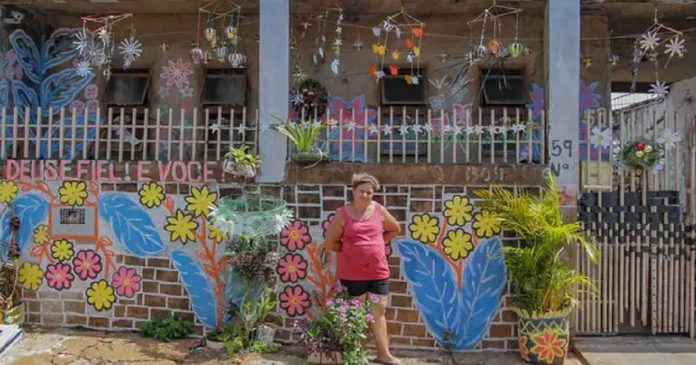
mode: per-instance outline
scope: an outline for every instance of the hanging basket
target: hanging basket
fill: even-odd
[[[294,152],[291,156],[292,161],[299,163],[314,163],[323,161],[328,159],[328,155],[319,149],[314,150],[310,151]]]
[[[291,212],[287,209],[285,200],[261,194],[252,194],[236,198],[225,197],[220,199],[218,206],[214,208],[211,214],[211,221],[215,227],[226,233],[230,237],[237,237],[242,235],[263,236],[275,235],[280,233],[285,226],[289,223],[291,216]]]
[[[229,160],[224,160],[223,165],[223,170],[224,172],[232,175],[241,177],[246,178],[254,178],[257,172],[255,167],[250,165],[234,163],[236,162]]]

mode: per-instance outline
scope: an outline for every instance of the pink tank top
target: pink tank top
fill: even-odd
[[[375,202],[374,212],[370,218],[364,221],[355,220],[349,214],[345,206],[338,209],[344,223],[342,239],[342,249],[338,256],[338,264],[337,271],[339,279],[350,280],[380,280],[389,278],[390,274],[386,254],[385,243],[383,237],[382,206]]]

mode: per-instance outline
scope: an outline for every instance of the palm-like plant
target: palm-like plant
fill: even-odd
[[[297,152],[301,153],[310,152],[316,147],[316,142],[319,136],[319,134],[324,124],[318,122],[312,123],[296,123],[284,120],[276,116],[272,117],[282,123],[275,128],[284,135],[295,145]]]
[[[578,294],[583,290],[595,291],[596,289],[588,277],[572,269],[565,260],[562,254],[566,244],[573,243],[580,245],[592,262],[596,262],[599,254],[596,244],[593,239],[585,234],[579,222],[563,223],[557,184],[552,174],[547,177],[548,186],[537,197],[527,193],[515,194],[499,186],[493,186],[491,190],[479,190],[475,194],[484,200],[478,204],[495,213],[505,228],[510,230],[527,242],[519,247],[504,247],[507,268],[513,283],[516,306],[527,313],[546,313],[570,310],[578,304]]]

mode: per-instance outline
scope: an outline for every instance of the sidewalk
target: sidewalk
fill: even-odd
[[[18,343],[13,346],[0,360],[0,365],[40,365],[44,364],[61,365],[139,364],[158,365],[193,364],[202,365],[225,364],[274,365],[302,365],[306,363],[299,349],[290,347],[277,354],[251,354],[244,358],[232,359],[223,351],[216,351],[205,348],[195,349],[200,341],[192,339],[183,340],[167,343],[150,340],[133,333],[110,333],[76,330],[29,330]],[[515,352],[502,353],[498,352],[482,352],[446,354],[433,351],[398,351],[394,353],[407,365],[430,365],[434,364],[457,365],[508,365],[525,364]],[[581,365],[580,361],[571,354],[565,365]]]
[[[615,337],[575,337],[575,350],[579,357],[583,358],[588,365],[696,365],[696,341],[687,337],[650,336],[640,337],[631,337],[617,336]]]

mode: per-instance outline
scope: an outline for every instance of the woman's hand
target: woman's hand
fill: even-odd
[[[383,235],[384,240],[385,244],[389,243],[392,239],[400,235],[401,230],[400,224],[398,222],[390,213],[386,208],[382,206],[382,210],[383,226],[385,231]]]
[[[335,214],[333,219],[331,221],[329,226],[326,231],[324,245],[326,249],[331,251],[340,252],[342,248],[341,238],[343,234],[343,222],[340,214]]]

